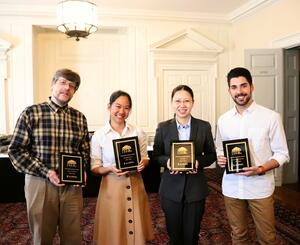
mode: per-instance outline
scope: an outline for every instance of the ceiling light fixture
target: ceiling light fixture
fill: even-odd
[[[86,38],[88,35],[97,31],[97,6],[93,3],[88,1],[82,0],[65,0],[57,3],[57,29],[70,37],[75,37],[77,42],[80,38]]]

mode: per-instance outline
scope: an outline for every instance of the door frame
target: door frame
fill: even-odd
[[[274,48],[280,48],[285,50],[287,49],[291,49],[300,46],[300,32],[299,32],[280,38],[276,39],[271,42],[271,47]],[[300,170],[300,166],[299,161],[298,162],[298,182],[299,184]],[[299,130],[300,125],[298,124],[297,132],[299,136]],[[286,98],[285,97],[283,103],[286,104],[287,102]],[[284,113],[284,122],[286,121],[286,117]],[[298,160],[299,160],[299,151],[298,153]],[[299,142],[298,140],[298,144],[299,146]]]
[[[287,142],[289,147],[290,153],[290,163],[293,163],[287,165],[283,174],[283,183],[287,184],[292,183],[299,182],[299,154],[298,150],[299,144],[299,70],[299,49],[287,49],[284,53],[284,71],[285,69],[284,80],[284,105],[285,111],[284,116],[284,120]],[[295,85],[293,81],[296,81]],[[296,66],[294,70],[294,65]],[[294,151],[290,150],[294,149]],[[288,104],[293,103],[290,105]]]

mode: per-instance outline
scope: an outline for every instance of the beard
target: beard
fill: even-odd
[[[235,103],[240,106],[245,106],[251,101],[252,97],[252,93],[248,94],[239,94],[233,97],[232,97]],[[244,96],[243,100],[239,100],[238,97],[240,96]]]
[[[72,98],[72,96],[68,96],[70,97],[66,99],[61,99],[59,95],[55,94],[52,94],[51,98],[56,104],[60,106],[64,106],[68,104],[68,103]]]

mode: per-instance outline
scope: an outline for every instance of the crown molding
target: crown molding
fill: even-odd
[[[200,12],[165,11],[158,11],[141,9],[101,8],[98,13],[99,18],[126,19],[148,20],[171,21],[196,22],[221,23],[228,24],[236,21],[261,8],[279,0],[253,0],[228,14],[216,14]],[[49,18],[47,17],[55,18],[56,12],[56,5],[42,5],[20,4],[0,4],[0,17],[26,17],[31,18],[40,17]]]
[[[99,16],[111,18],[137,19],[145,20],[172,21],[200,22],[219,23],[223,23],[228,24],[227,16],[222,14],[215,14],[200,12],[193,12],[171,11],[158,11],[138,9],[116,9],[107,8],[99,10]]]
[[[300,32],[294,34],[286,36],[282,38],[277,39],[272,41],[271,46],[271,47],[276,48],[286,48],[284,49],[292,48],[296,47],[300,45]]]
[[[253,0],[251,1],[250,1],[238,8],[233,11],[227,15],[227,20],[232,23],[237,21],[249,15],[254,12],[267,6],[279,0]]]
[[[214,14],[199,12],[192,12],[170,11],[157,11],[138,9],[123,9],[101,8],[98,13],[99,18],[126,19],[150,20],[169,21],[184,21],[191,22],[228,23],[226,15]],[[51,17],[55,18],[56,12],[56,6],[52,5],[31,5],[9,4],[0,4],[0,17],[27,17],[31,18],[38,17]]]

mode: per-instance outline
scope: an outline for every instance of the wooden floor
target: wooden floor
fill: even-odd
[[[294,184],[286,184],[282,186],[277,186],[275,189],[275,198],[281,200],[283,204],[287,207],[300,213],[300,183],[296,183]]]

